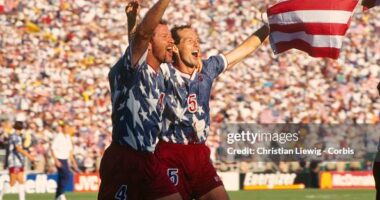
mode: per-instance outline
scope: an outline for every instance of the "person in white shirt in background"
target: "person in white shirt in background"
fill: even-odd
[[[22,142],[22,132],[25,127],[26,118],[25,115],[19,114],[16,117],[14,125],[14,132],[10,136],[8,140],[7,154],[6,159],[6,166],[9,171],[10,180],[9,183],[12,191],[17,182],[18,184],[18,188],[19,200],[25,200],[25,187],[24,189],[25,177],[24,171],[25,163],[25,158],[27,158],[33,162],[35,160],[33,156],[26,151],[23,147]],[[0,200],[2,200],[3,196],[3,189],[4,189],[2,185],[0,185]]]
[[[65,189],[68,183],[71,173],[69,165],[70,161],[75,171],[79,171],[77,164],[73,156],[73,146],[70,134],[69,135],[68,126],[62,121],[58,121],[57,134],[54,138],[52,142],[51,149],[52,156],[58,171],[58,175],[56,195],[55,196],[56,200],[66,200],[65,194]]]

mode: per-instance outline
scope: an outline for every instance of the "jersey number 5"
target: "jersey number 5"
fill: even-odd
[[[172,183],[176,186],[178,185],[179,181],[178,172],[178,168],[169,168],[167,171],[167,173]]]
[[[188,105],[188,111],[192,113],[195,113],[196,112],[198,108],[197,99],[197,95],[195,94],[190,94],[187,101]]]

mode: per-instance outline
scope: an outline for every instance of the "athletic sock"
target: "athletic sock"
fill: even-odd
[[[3,189],[3,185],[0,185],[0,200],[3,200],[3,191],[4,193]]]
[[[24,184],[19,184],[19,188],[17,189],[19,189],[18,194],[19,192],[19,200],[25,200],[25,195]]]

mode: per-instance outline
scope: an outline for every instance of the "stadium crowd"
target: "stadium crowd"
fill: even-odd
[[[8,134],[12,132],[12,125],[15,115],[22,112],[27,116],[25,136],[30,142],[30,151],[39,158],[32,168],[37,171],[45,171],[49,172],[54,170],[49,154],[50,142],[55,134],[58,126],[64,126],[73,136],[75,158],[83,171],[97,171],[103,150],[111,143],[111,105],[107,75],[110,68],[123,53],[128,44],[126,19],[124,11],[126,0],[44,0],[16,1],[0,0],[0,143],[4,143]],[[217,164],[220,159],[218,155],[223,149],[220,125],[229,122],[275,123],[315,123],[338,124],[354,123],[363,124],[377,124],[380,120],[380,99],[375,88],[379,80],[380,50],[380,22],[379,7],[364,13],[359,10],[354,16],[339,60],[315,59],[296,50],[275,57],[267,41],[257,52],[234,69],[223,74],[214,86],[210,105],[212,118],[212,129],[207,143],[213,152],[212,158]],[[261,14],[272,0],[174,0],[166,13],[166,19],[173,25],[191,24],[196,27],[202,41],[201,49],[204,57],[228,51],[240,43],[262,25]],[[372,136],[369,140],[370,147],[376,146],[379,137]],[[141,16],[147,11],[147,6],[152,0],[142,2]],[[237,168],[246,168],[244,162]]]

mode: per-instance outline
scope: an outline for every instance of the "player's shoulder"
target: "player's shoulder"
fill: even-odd
[[[172,64],[164,63],[163,62],[160,66],[161,73],[163,77],[164,77],[166,81],[167,80],[175,78],[176,73],[177,74],[176,70]]]
[[[222,64],[226,64],[226,57],[222,54],[219,54],[211,56],[207,59],[201,61],[203,62],[201,63],[206,64],[216,64],[214,63]]]
[[[22,140],[22,137],[19,135],[15,133],[11,135],[10,134],[9,140],[12,142],[18,142]]]

